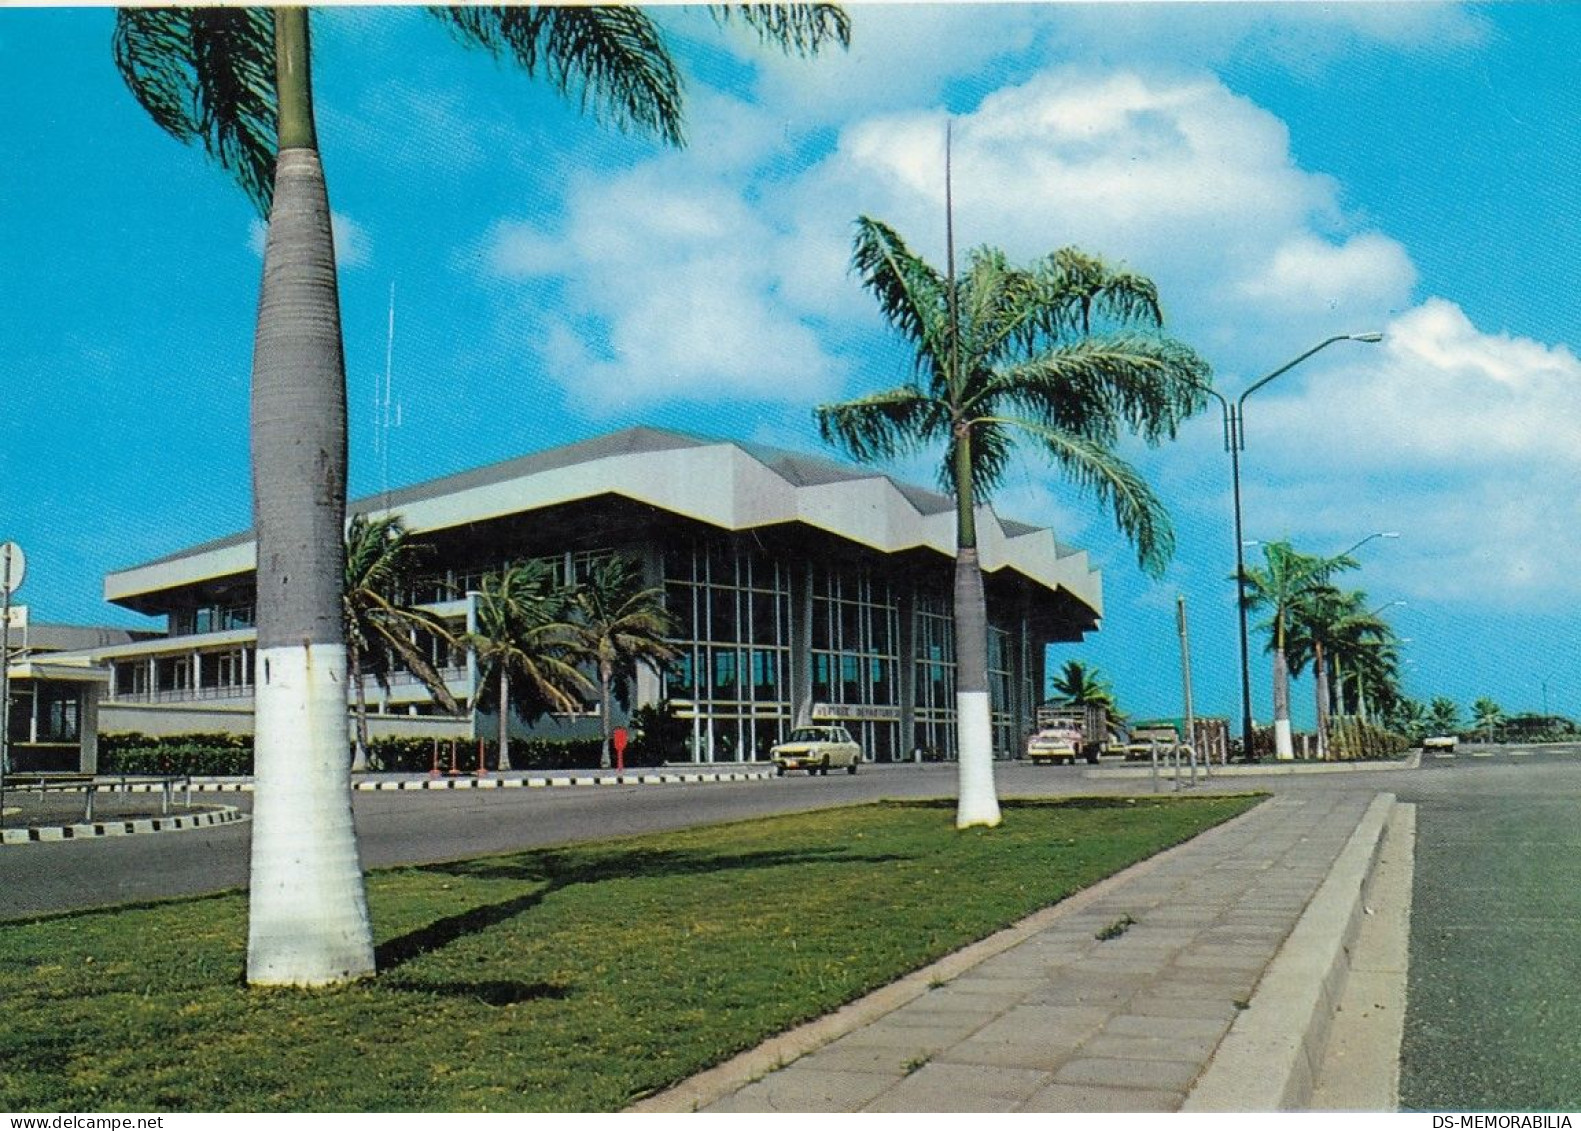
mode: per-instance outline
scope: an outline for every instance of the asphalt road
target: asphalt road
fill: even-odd
[[[364,863],[368,868],[434,862],[584,840],[644,833],[887,798],[952,798],[957,785],[953,764],[897,766],[864,766],[859,774],[813,777],[797,774],[762,781],[686,784],[429,791],[360,791],[354,794],[354,810]],[[149,835],[0,847],[0,920],[168,897],[198,895],[244,887],[248,880],[249,822],[204,829]],[[1151,777],[1139,767],[1130,779],[1088,781],[1079,767],[1039,767],[1010,763],[997,768],[1002,797],[1062,794],[1145,794],[1152,790]],[[1212,787],[1235,791],[1265,787],[1277,779],[1225,778]],[[213,803],[249,808],[249,793],[208,794]],[[1159,788],[1173,788],[1166,777]]]
[[[753,818],[768,814],[893,797],[954,796],[954,766],[928,765],[905,767],[865,767],[859,775],[794,776],[757,782],[517,789],[355,792],[354,811],[364,863],[367,868],[440,861],[549,845]],[[243,887],[247,883],[250,822],[161,834],[0,847],[0,920],[159,898],[205,894]],[[249,793],[209,794],[214,803],[250,808]],[[1044,769],[1043,783],[1061,780]]]
[[[1418,839],[1411,930],[1407,1018],[1401,1065],[1401,1104],[1408,1110],[1470,1112],[1581,1112],[1581,822],[1581,746],[1557,748],[1461,748],[1454,758],[1425,758],[1400,799],[1416,802]]]

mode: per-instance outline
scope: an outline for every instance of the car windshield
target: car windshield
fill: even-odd
[[[832,732],[818,728],[800,728],[792,731],[789,737],[788,742],[815,742],[832,740]]]

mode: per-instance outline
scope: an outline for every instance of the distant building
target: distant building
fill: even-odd
[[[663,678],[638,671],[637,704],[669,700],[692,728],[687,755],[694,761],[753,761],[798,721],[839,720],[858,737],[871,761],[908,760],[921,750],[953,756],[954,668],[951,610],[955,523],[951,499],[873,471],[757,445],[635,428],[356,501],[353,512],[398,513],[415,539],[429,546],[428,569],[411,598],[464,628],[481,578],[514,560],[550,559],[563,579],[581,579],[592,564],[614,552],[634,556],[668,597],[681,657]],[[105,598],[119,606],[167,619],[167,635],[90,644],[59,659],[105,672],[99,729],[157,734],[251,730],[255,546],[250,531],[113,573],[105,579]],[[1082,552],[1060,545],[1048,529],[1003,519],[984,506],[977,524],[990,616],[990,669],[996,749],[1006,757],[1017,751],[1042,695],[1045,644],[1079,640],[1101,617],[1101,578]],[[387,694],[366,679],[374,734],[489,736],[494,723],[472,712],[457,718],[436,710],[417,680],[398,678]],[[470,706],[477,681],[471,657],[427,641],[453,695]],[[541,722],[534,733],[596,733],[596,707],[584,715]]]
[[[7,637],[10,665],[8,673],[9,709],[6,732],[9,771],[69,769],[92,771],[97,769],[97,718],[99,703],[111,676],[108,670],[83,661],[98,651],[126,646],[158,634],[120,629],[30,622],[24,608],[12,607],[14,625]]]

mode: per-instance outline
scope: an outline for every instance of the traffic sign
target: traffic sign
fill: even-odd
[[[20,546],[13,542],[0,543],[0,589],[9,594],[20,588],[26,572],[26,558]]]

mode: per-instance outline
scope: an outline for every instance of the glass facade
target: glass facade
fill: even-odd
[[[948,564],[927,568],[841,543],[818,555],[801,543],[667,527],[630,544],[542,556],[563,584],[585,580],[592,568],[616,552],[639,555],[665,594],[679,654],[663,675],[638,696],[668,699],[691,728],[685,756],[695,762],[761,762],[793,726],[813,722],[839,723],[852,733],[871,762],[955,758],[955,644]],[[200,638],[172,643],[172,650],[114,658],[110,701],[154,703],[251,698],[254,657],[250,644],[206,643]],[[995,752],[1016,756],[1041,677],[1041,645],[1033,646],[1026,620],[992,619],[987,650]],[[508,559],[492,567],[466,563],[424,577],[406,597],[411,603],[445,604],[458,632],[463,626],[453,603]],[[370,710],[391,717],[428,711],[418,680],[398,669],[383,688],[364,674]],[[467,654],[420,630],[413,641],[461,697],[472,669]],[[183,625],[220,624],[218,606],[172,620]]]
[[[700,762],[759,760],[797,722],[828,721],[843,724],[862,745],[867,759],[886,762],[955,757],[955,667],[952,611],[949,598],[874,559],[804,561],[800,557],[771,555],[753,543],[721,537],[667,546],[662,553],[663,582],[681,653],[664,679],[663,693],[692,724],[689,757]],[[996,749],[1005,754],[1020,749],[1015,704],[1029,701],[1012,692],[1035,676],[1022,670],[1020,633],[995,624],[988,642]]]
[[[692,716],[693,732],[687,747],[694,762],[763,760],[791,721],[791,581],[787,565],[758,552],[736,552],[723,540],[703,544],[666,547],[661,557],[666,601],[676,627],[675,643],[680,652],[665,679],[664,697],[677,702],[683,712]]]
[[[948,600],[936,594],[921,594],[917,599],[915,615],[914,717],[915,721],[915,743],[926,760],[955,757],[955,739],[953,725],[955,714],[955,670],[954,627],[951,606]]]
[[[893,761],[897,756],[902,708],[900,700],[900,614],[897,596],[890,582],[864,566],[820,563],[812,567],[811,614],[812,717],[816,720],[837,720],[847,726],[870,760]]]

